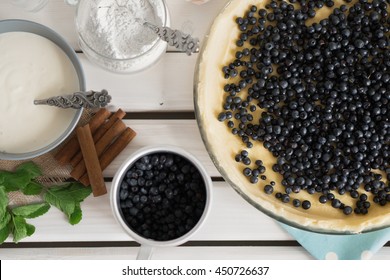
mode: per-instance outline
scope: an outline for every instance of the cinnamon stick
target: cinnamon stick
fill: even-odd
[[[119,110],[112,114],[106,122],[99,126],[97,130],[93,133],[93,138],[95,144],[96,142],[100,140],[110,127],[112,127],[116,120],[121,119],[125,116],[126,113],[122,110],[118,109]],[[74,167],[76,167],[78,163],[82,160],[82,153],[78,153],[70,160],[70,164]]]
[[[98,155],[97,155],[92,135],[89,124],[77,128],[76,133],[80,148],[84,158],[88,176],[89,177],[92,190],[95,197],[107,193],[107,191],[102,173],[102,170],[99,161]]]
[[[121,153],[132,140],[136,135],[135,131],[128,127],[127,127],[125,131],[115,140],[99,158],[100,165],[102,170],[106,169],[111,162]],[[86,185],[89,185],[90,181],[89,175],[90,174],[86,173],[79,180],[82,184]]]
[[[99,140],[96,144],[92,143],[95,147],[98,158],[99,157],[115,138],[119,136],[126,129],[126,125],[119,119],[118,118],[115,122],[106,132]],[[72,177],[77,180],[78,179],[87,171],[86,166],[85,159],[82,159],[75,167],[72,171],[71,174]]]
[[[80,146],[76,135],[75,135],[56,153],[55,158],[58,162],[62,165],[68,164],[73,157],[80,151]],[[107,109],[103,108],[100,109],[100,110],[96,112],[94,116],[91,119],[89,123],[89,128],[90,126],[91,133],[94,133],[101,124],[109,117],[110,113]]]

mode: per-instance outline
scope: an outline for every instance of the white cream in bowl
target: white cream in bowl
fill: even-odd
[[[66,110],[44,105],[34,105],[34,100],[47,98],[53,96],[73,93],[80,88],[77,73],[71,61],[62,49],[51,41],[41,36],[27,32],[8,32],[0,34],[0,152],[11,153],[15,154],[32,152],[45,147],[59,138],[70,125],[77,112],[71,109]]]

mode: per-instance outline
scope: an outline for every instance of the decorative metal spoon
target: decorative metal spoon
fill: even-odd
[[[100,91],[94,91],[92,90],[85,92],[82,91],[76,92],[70,95],[57,96],[51,97],[46,99],[34,100],[34,105],[45,105],[54,106],[62,108],[71,108],[75,109],[86,108],[100,108],[104,107],[111,101],[111,97],[105,89],[104,89]]]
[[[142,19],[137,19],[138,22],[152,30],[156,34],[157,34],[159,38],[168,43],[168,45],[172,46],[180,50],[185,52],[187,55],[191,55],[193,53],[199,52],[199,39],[190,36],[190,35],[183,32],[179,30],[175,30],[168,27],[164,27],[153,24]]]

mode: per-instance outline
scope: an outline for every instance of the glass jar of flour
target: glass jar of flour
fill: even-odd
[[[108,70],[119,73],[132,73],[140,71],[154,64],[165,52],[167,47],[167,43],[159,39],[157,35],[143,24],[145,21],[156,25],[165,26],[170,26],[170,17],[166,4],[164,0],[97,0],[93,1],[83,0],[64,0],[72,5],[77,5],[76,18],[76,26],[79,37],[79,43],[82,50],[91,61]]]

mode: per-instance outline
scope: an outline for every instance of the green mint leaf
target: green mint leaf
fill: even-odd
[[[19,186],[25,184],[26,184],[26,182],[24,178],[20,178],[15,174],[11,172],[7,171],[0,171],[0,181],[2,186],[4,186],[6,192],[15,191],[19,190]]]
[[[10,233],[10,229],[8,225],[4,226],[6,227],[0,228],[0,244],[4,243],[4,242],[8,237]]]
[[[78,182],[71,182],[73,183],[68,183],[60,186],[52,187],[49,189],[53,192],[58,192],[65,193],[71,197],[77,202],[81,202],[92,193],[92,189],[90,187],[86,187],[80,183]]]
[[[11,216],[8,211],[7,211],[3,217],[4,218],[0,218],[0,229],[2,229],[8,226],[9,223],[11,219]]]
[[[40,184],[36,182],[31,182],[25,186],[22,190],[23,194],[28,195],[38,195],[42,192],[43,188],[44,187]]]
[[[27,236],[30,236],[34,234],[35,232],[35,226],[30,224],[26,223]]]
[[[82,217],[82,211],[79,205],[78,204],[75,208],[75,211],[70,215],[69,219],[69,223],[72,225],[78,224],[81,221]]]
[[[66,191],[64,192],[59,191],[53,192],[49,189],[44,195],[43,199],[48,203],[54,206],[63,212],[69,217],[74,211],[76,206],[76,203],[73,198],[66,193]]]
[[[7,207],[9,201],[8,199],[8,195],[6,193],[5,188],[4,186],[0,186],[0,220],[5,215]]]
[[[13,240],[16,244],[17,243],[22,239],[28,236],[28,232],[26,220],[22,217],[18,216],[14,216],[12,220],[13,220]]]
[[[31,162],[25,162],[21,164],[15,169],[15,173],[22,174],[23,174],[30,177],[32,179],[42,175],[42,173],[38,165],[37,165],[33,162],[29,161]]]
[[[12,213],[16,216],[20,216],[26,218],[35,218],[44,214],[50,209],[50,204],[46,203],[40,203],[38,204],[33,204],[21,206],[11,209]]]
[[[12,226],[9,228],[12,228],[13,240],[16,243],[25,238],[34,234],[35,230],[35,226],[28,224],[24,218],[20,216],[13,216],[12,219]]]
[[[80,222],[82,215],[80,206],[80,202],[84,200],[88,196],[92,193],[91,188],[87,188],[81,184],[77,183],[68,183],[63,185],[49,188],[46,192],[43,197],[44,201],[56,207],[64,213],[68,217],[70,224],[76,224]]]
[[[74,197],[78,202],[82,202],[86,198],[92,193],[92,191],[91,187],[86,187],[80,183],[76,182],[78,183],[72,183],[69,190],[73,198]]]
[[[31,162],[26,162],[21,164],[16,168],[14,172],[4,171],[0,171],[0,180],[1,184],[5,187],[6,192],[15,191],[20,189],[24,189],[32,180],[41,174],[39,167],[35,163]]]

